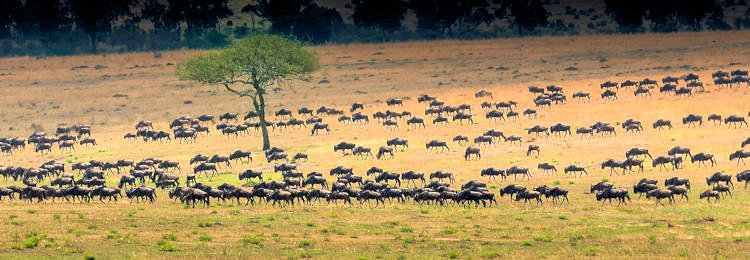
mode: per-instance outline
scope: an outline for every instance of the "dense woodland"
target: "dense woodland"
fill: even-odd
[[[343,1],[283,0],[262,0],[258,1],[228,0],[3,0],[0,4],[0,56],[32,55],[37,56],[138,51],[152,51],[187,48],[217,48],[254,33],[271,33],[285,35],[313,44],[368,42],[444,39],[467,39],[551,35],[566,35],[723,30],[740,30],[750,27],[750,10],[745,0],[674,0],[657,1],[637,0],[600,0],[584,1],[562,0],[478,0],[456,1],[426,0],[348,0]]]

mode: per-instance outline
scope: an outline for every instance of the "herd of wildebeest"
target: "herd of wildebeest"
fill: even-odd
[[[192,205],[210,206],[211,200],[249,205],[264,202],[276,206],[327,203],[352,205],[352,199],[377,206],[392,202],[405,203],[410,200],[419,205],[493,206],[498,201],[485,182],[473,180],[454,188],[455,177],[452,172],[441,170],[427,174],[415,171],[398,173],[374,167],[359,175],[350,167],[339,166],[328,171],[329,178],[317,171],[302,173],[296,165],[309,159],[307,154],[299,152],[290,157],[282,148],[274,147],[263,152],[274,172],[281,172],[282,180],[264,180],[264,173],[258,169],[247,169],[238,173],[239,187],[228,183],[214,187],[198,182],[200,176],[211,177],[231,167],[251,162],[254,158],[249,150],[237,150],[227,155],[194,155],[189,162],[193,172],[180,177],[183,169],[178,161],[149,158],[139,160],[96,161],[69,163],[51,160],[36,167],[0,166],[0,173],[5,180],[21,181],[24,185],[0,186],[0,198],[21,199],[29,202],[68,201],[89,202],[93,199],[110,202],[126,196],[132,202],[155,202],[158,189],[168,189],[169,199]],[[349,115],[340,109],[323,107],[317,109],[299,108],[296,117],[291,110],[282,109],[275,112],[275,122],[266,122],[274,132],[308,128],[311,135],[330,134],[331,128],[323,119],[336,120],[340,126],[370,124],[370,119],[389,130],[397,130],[402,122],[414,130],[427,127],[426,121],[432,120],[432,127],[442,127],[453,123],[474,125],[471,104],[449,105],[426,93],[417,98],[417,102],[426,104],[423,119],[409,111],[391,111],[403,105],[404,99],[393,98],[386,100],[387,110],[368,115],[363,112],[364,104],[354,102],[349,109]],[[152,121],[139,121],[134,132],[123,135],[126,140],[153,142],[195,142],[200,135],[209,135],[214,128],[229,139],[258,132],[261,124],[255,111],[242,116],[237,113],[224,113],[217,118],[205,114],[194,118],[184,116],[169,122],[169,131],[155,130]],[[688,161],[698,166],[715,167],[717,155],[705,152],[693,152],[687,147],[675,146],[663,155],[652,155],[648,149],[636,147],[624,152],[624,159],[611,158],[601,162],[601,169],[613,174],[624,174],[644,171],[644,165],[649,159],[653,168],[678,170]],[[74,125],[69,127],[58,127],[53,136],[37,131],[28,137],[0,137],[0,147],[4,155],[9,156],[33,144],[33,150],[43,155],[51,153],[55,144],[62,152],[98,145],[91,135],[91,126]],[[706,90],[698,75],[691,73],[680,77],[667,76],[661,80],[661,87],[656,80],[626,81],[621,83],[608,81],[601,84],[603,102],[616,102],[618,90],[635,87],[634,96],[650,96],[651,89],[658,88],[661,93],[688,97]],[[659,187],[658,181],[646,178],[633,185],[632,192],[640,197],[655,198],[658,206],[663,198],[673,203],[676,197],[686,199],[691,186],[689,178],[673,177],[663,181],[663,187]],[[481,160],[481,150],[505,142],[522,146],[523,137],[515,135],[505,135],[502,131],[491,129],[472,139],[464,135],[456,135],[450,142],[465,147],[464,160]],[[398,150],[409,150],[409,140],[393,137],[375,151],[348,141],[334,144],[333,151],[359,159],[393,160]],[[508,195],[511,200],[542,204],[544,197],[554,203],[569,203],[567,190],[560,187],[541,186],[530,188],[517,184],[500,187],[499,196]],[[705,178],[709,189],[700,194],[700,198],[719,200],[723,197],[732,196],[733,178],[738,182],[750,183],[750,169],[734,175],[717,172]],[[495,101],[490,91],[482,90],[475,93],[475,97],[483,101],[480,106],[488,121],[519,120],[516,101]],[[634,135],[644,131],[643,122],[630,118],[616,125],[600,122],[574,129],[579,138],[615,137],[619,127]],[[568,103],[562,87],[555,86],[539,87],[529,86],[535,108],[527,108],[520,114],[531,119],[537,118],[537,110]],[[490,167],[482,169],[478,175],[490,182],[504,182],[512,174],[514,181],[531,179],[533,170],[525,166],[513,165],[507,168]],[[608,182],[599,182],[589,189],[598,201],[625,204],[630,200],[629,189],[618,187]],[[537,138],[563,138],[574,135],[570,125],[560,123],[550,126],[535,125],[526,129],[528,135]],[[747,71],[735,70],[730,72],[718,71],[712,74],[714,86],[732,88],[750,84]],[[731,128],[748,128],[744,115],[711,115],[705,117],[707,122],[715,125],[724,123]],[[450,151],[449,141],[435,139],[426,142],[425,147],[429,154]],[[743,159],[750,157],[750,152],[742,149],[750,143],[750,136],[728,158],[744,165]],[[682,118],[682,124],[689,128],[704,126],[703,115],[689,114]],[[562,169],[566,176],[579,177],[590,174],[585,167],[571,164]],[[670,119],[659,119],[651,124],[656,131],[667,131],[674,126]],[[542,174],[556,174],[558,168],[552,163],[539,163],[536,168]],[[571,96],[583,102],[591,102],[591,93],[577,92]],[[526,156],[539,156],[542,149],[537,145],[528,145]],[[120,176],[116,187],[106,185],[108,175]]]

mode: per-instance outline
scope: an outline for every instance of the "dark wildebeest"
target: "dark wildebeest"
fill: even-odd
[[[649,199],[652,197],[656,198],[656,205],[661,204],[660,200],[666,198],[669,200],[669,204],[673,204],[674,202],[674,197],[671,190],[665,189],[656,189],[650,191],[646,193],[646,198]]]
[[[530,93],[535,94],[543,94],[545,91],[545,89],[541,87],[531,86],[529,86],[528,89]]]
[[[537,116],[537,111],[533,109],[527,109],[522,112],[523,115],[528,117],[531,118],[533,116],[535,119]],[[509,119],[511,117],[509,113],[508,115]]]
[[[580,176],[578,177],[582,177],[584,173],[585,174],[588,176],[588,172],[586,171],[584,167],[581,167],[571,164],[564,169],[564,173],[567,175],[568,173],[572,173],[574,177],[575,175],[575,173],[578,172],[580,173]]]
[[[589,103],[591,100],[591,96],[589,92],[577,92],[572,95],[573,98],[578,98],[579,100],[583,100],[584,98],[588,99]]]
[[[522,138],[519,136],[512,135],[510,136],[504,137],[504,142],[511,142],[511,145],[514,142],[518,142],[519,144],[519,148],[522,144]]]
[[[453,183],[455,180],[452,173],[451,172],[447,172],[440,170],[439,170],[430,174],[429,177],[431,180],[435,178],[436,178],[440,181],[441,181],[446,178],[449,179],[450,183]],[[750,177],[750,174],[748,174],[748,177]]]
[[[658,186],[654,184],[640,182],[634,185],[633,186],[633,190],[634,194],[638,194],[639,196],[638,195],[639,199],[645,193],[658,189]]]
[[[722,121],[722,116],[717,114],[712,114],[707,117],[707,121],[711,122],[715,125],[718,123],[720,125]]]
[[[612,204],[612,199],[616,199],[618,202],[618,206],[622,204],[627,204],[626,199],[630,201],[630,198],[627,190],[619,188],[609,187],[611,188],[603,190],[596,193],[596,197],[597,201],[603,201],[602,206],[607,200]]]
[[[505,120],[502,112],[496,110],[492,110],[492,111],[487,112],[485,116],[486,118],[487,119],[492,121],[495,122],[499,119]]]
[[[261,171],[255,171],[251,169],[247,169],[239,174],[239,180],[241,181],[245,179],[258,178],[259,182],[263,182],[263,178],[262,173]]]
[[[745,162],[744,163],[743,159],[748,158],[750,158],[750,151],[738,150],[731,154],[730,153],[729,160],[731,161],[735,159],[739,159],[738,160],[737,166],[741,162],[742,162],[744,166]]]
[[[730,186],[733,188],[734,186],[731,180],[732,175],[721,173],[722,172],[717,172],[706,178],[707,185],[712,186],[724,181],[725,185]]]
[[[227,120],[228,121],[230,120],[235,121],[239,120],[237,118],[239,114],[237,113],[225,113],[219,116],[221,121]]]
[[[720,193],[716,191],[711,190],[707,190],[702,193],[701,193],[699,198],[701,199],[706,198],[707,201],[710,202],[710,198],[714,198],[717,203],[720,198]]]
[[[685,155],[691,157],[692,157],[690,149],[686,147],[675,146],[668,151],[668,155],[672,156],[679,155]]]
[[[420,173],[413,171],[408,171],[401,174],[401,179],[403,180],[407,180],[412,183],[416,188],[416,184],[415,180],[421,180],[424,186],[426,183],[424,176],[424,173]]]
[[[486,136],[482,135],[484,136],[479,136],[473,139],[474,143],[480,145],[484,144],[485,146],[494,145],[494,139],[490,136]]]
[[[554,125],[549,128],[551,132],[552,133],[559,137],[561,132],[562,133],[564,134],[563,137],[567,135],[572,135],[570,128],[572,128],[568,125],[566,125],[559,123]]]
[[[479,160],[481,159],[480,149],[478,148],[471,147],[467,147],[465,152],[464,159],[468,161],[471,157],[472,154],[475,155],[476,159]]]
[[[676,186],[684,186],[689,190],[691,187],[689,179],[680,177],[672,177],[665,180],[664,185],[667,186],[673,185]]]
[[[447,125],[448,123],[448,119],[444,117],[440,116],[436,117],[438,118],[433,119],[433,124],[438,124]]]
[[[588,127],[579,127],[576,131],[576,133],[581,135],[581,139],[585,136],[589,135],[588,136],[593,138],[594,131],[592,128]]]
[[[713,167],[716,163],[716,161],[713,154],[707,153],[699,153],[692,156],[691,157],[691,163],[695,163],[697,160],[699,168],[702,163],[705,167],[706,165],[705,161],[710,161],[711,163],[711,167]]]
[[[539,134],[542,133],[546,134],[546,136],[549,136],[549,131],[547,127],[539,126],[540,125],[535,125],[527,130],[527,132],[530,136],[533,133],[535,133],[538,138],[539,136]]]
[[[749,182],[750,184],[750,170],[744,170],[736,175],[737,181],[740,182],[745,182],[745,187],[746,189]]]
[[[610,168],[611,173],[609,174],[611,175],[617,172],[615,172],[615,168],[620,168],[623,170],[622,174],[624,174],[627,166],[625,165],[625,161],[622,161],[613,159],[610,159],[606,160],[601,163],[601,169]]]
[[[469,142],[469,138],[466,136],[462,135],[458,135],[453,138],[454,143],[455,142],[457,142],[460,144],[458,145],[467,144]]]
[[[634,92],[634,96],[644,95],[651,96],[649,89],[641,87],[638,87]]]
[[[670,120],[668,120],[658,119],[657,121],[653,123],[653,128],[656,129],[661,129],[664,127],[668,127],[669,129],[673,128]]]
[[[353,153],[353,149],[357,146],[355,144],[346,142],[341,142],[335,145],[334,146],[334,152],[341,151],[346,155],[345,152],[348,150]]]
[[[522,175],[522,181],[528,177],[530,179],[532,176],[527,167],[520,166],[516,166],[514,165],[509,168],[505,171],[506,175],[514,175],[514,180],[517,180],[517,175]]]
[[[490,167],[488,168],[482,169],[480,173],[480,176],[485,177],[483,176],[488,176],[488,182],[489,182],[494,179],[496,183],[497,181],[496,176],[500,176],[502,181],[505,181],[507,175],[505,174],[505,170],[496,168],[494,167]]]
[[[702,125],[703,119],[702,121],[702,116],[698,115],[690,114],[682,119],[683,124],[685,124],[689,126],[687,127],[694,126],[697,122],[700,127]]]
[[[743,148],[747,145],[750,145],[750,137],[748,137],[748,138],[744,140],[741,144],[742,149]]]
[[[392,147],[386,146],[381,146],[379,149],[376,157],[378,160],[383,159],[383,158],[386,154],[390,154],[390,158],[393,159],[394,157],[394,150]]]
[[[556,168],[554,165],[544,162],[546,163],[540,163],[537,168],[543,171],[543,173],[546,173],[550,171],[554,173],[556,173]]]
[[[399,99],[391,98],[385,101],[388,106],[395,106],[397,105],[402,106],[403,104],[403,100]]]
[[[744,117],[735,115],[730,115],[724,120],[725,124],[730,125],[734,125],[736,129],[738,126],[741,127],[742,127],[743,123],[746,127],[749,124],[745,121]]]
[[[311,131],[311,135],[315,135],[317,134],[319,130],[326,130],[326,134],[328,134],[330,133],[330,129],[328,125],[328,124],[319,123],[315,123]]]
[[[424,119],[417,117],[411,117],[411,118],[407,120],[407,126],[413,125],[417,125],[417,126],[421,125],[423,129],[425,126]]]
[[[250,162],[252,162],[252,155],[250,151],[244,150],[236,150],[236,151],[231,154],[230,153],[229,159],[232,160],[239,160],[241,163],[243,158],[249,159],[247,160]]]
[[[471,123],[473,124],[474,122],[471,114],[467,114],[462,112],[460,112],[453,116],[453,121],[459,120],[460,124],[463,124],[463,121],[466,120]]]
[[[652,157],[647,149],[640,148],[634,147],[626,152],[626,157],[629,158],[637,156],[645,155],[649,157],[649,158],[653,160],[653,157]]]
[[[402,148],[409,149],[408,140],[399,138],[392,138],[394,139],[387,140],[387,146],[391,146],[395,148],[398,148],[398,146],[402,146]]]
[[[615,88],[619,88],[618,86],[618,82],[611,81],[607,81],[600,84],[600,88],[603,89]],[[624,82],[623,84],[625,84]]]
[[[609,89],[608,89],[601,93],[601,98],[605,101],[603,102],[611,101],[609,102],[613,101],[618,100],[616,92]]]
[[[526,187],[520,185],[512,184],[511,184],[500,189],[499,193],[502,198],[505,194],[508,194],[511,200],[513,200],[513,195],[517,195],[522,192],[526,191]]]
[[[527,157],[531,155],[533,153],[531,152],[536,152],[536,156],[538,157],[540,153],[540,147],[536,145],[529,145],[526,153]]]
[[[683,198],[687,200],[689,200],[688,196],[687,195],[688,190],[685,188],[677,186],[671,185],[669,186],[666,187],[666,188],[671,191],[673,195],[680,195],[681,200]]]
[[[357,102],[353,103],[350,109],[350,112],[353,112],[358,110],[362,110],[364,106],[363,105],[362,103],[355,103]]]
[[[732,194],[730,188],[722,184],[716,184],[718,185],[714,186],[712,190],[715,191],[719,192],[720,194],[725,193],[727,193],[731,198],[732,196]],[[725,195],[724,195],[725,197],[727,196]]]
[[[439,147],[441,152],[445,150],[450,151],[449,147],[447,146],[446,142],[437,140],[432,140],[427,143],[426,144],[426,148],[431,154],[432,149],[437,150]]]
[[[485,90],[481,90],[477,92],[476,91],[475,96],[477,98],[488,97],[492,98],[492,92]]]

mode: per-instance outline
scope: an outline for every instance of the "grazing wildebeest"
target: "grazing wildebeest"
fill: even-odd
[[[681,200],[683,198],[687,200],[689,200],[688,196],[687,195],[688,190],[685,188],[677,186],[671,185],[669,186],[666,187],[666,188],[671,191],[673,195],[680,195]]]
[[[369,116],[365,114],[359,112],[354,114],[353,114],[351,118],[352,122],[362,124],[369,124]]]
[[[341,116],[336,120],[340,123],[351,123],[352,121],[351,117],[343,115]]]
[[[275,114],[276,117],[279,117],[283,119],[285,117],[289,117],[290,119],[292,115],[292,111],[291,111],[287,109],[281,109],[275,112]]]
[[[398,146],[402,146],[402,148],[409,149],[408,140],[399,138],[392,138],[394,139],[387,140],[387,146],[391,146],[395,148],[398,148]]]
[[[384,126],[388,129],[392,130],[396,130],[400,127],[398,127],[398,123],[396,121],[388,119],[383,122],[383,126]]]
[[[643,160],[636,158],[634,158],[630,157],[632,158],[628,158],[624,161],[626,168],[627,166],[628,171],[632,171],[632,167],[635,166],[639,167],[641,173],[642,172],[644,171]]]
[[[480,149],[479,148],[471,147],[467,147],[465,152],[464,159],[468,161],[471,157],[472,154],[475,155],[476,159],[479,160],[481,159]]]
[[[449,178],[450,183],[453,183],[455,180],[453,176],[453,173],[440,170],[439,170],[430,174],[429,177],[431,180],[435,178],[436,178],[440,181],[447,178],[448,180]],[[750,174],[747,175],[750,176]]]
[[[334,152],[341,150],[344,155],[347,155],[344,153],[348,150],[353,153],[353,149],[357,146],[355,144],[346,142],[341,142],[335,145],[334,146]]]
[[[536,156],[538,157],[540,153],[540,147],[536,145],[529,145],[526,153],[527,157],[531,155],[533,153],[531,152],[536,152]]]
[[[576,172],[580,172],[580,176],[578,177],[582,177],[584,173],[585,174],[588,176],[588,172],[586,171],[584,167],[580,167],[573,164],[571,164],[564,169],[564,172],[567,176],[567,174],[572,173],[574,177]]]
[[[675,94],[678,96],[686,95],[687,97],[692,96],[692,89],[684,87],[678,88],[680,89],[675,90]]]
[[[663,93],[661,94],[672,92],[672,93],[676,92],[677,88],[677,86],[673,84],[666,84],[659,88],[660,93]]]
[[[675,146],[668,151],[668,155],[672,156],[679,155],[685,155],[691,157],[692,157],[690,149],[686,147]]]
[[[519,136],[512,135],[510,136],[504,137],[504,142],[511,142],[511,145],[514,142],[518,142],[519,144],[519,148],[522,144],[522,138]]]
[[[714,198],[717,203],[720,198],[720,193],[716,191],[711,190],[707,190],[700,194],[700,199],[706,198],[707,201],[710,202],[710,198]]]
[[[744,163],[743,159],[748,158],[750,158],[750,151],[738,150],[731,154],[730,153],[729,160],[731,161],[735,159],[739,159],[738,160],[737,166],[741,162],[742,162],[744,166],[745,162]]]
[[[252,162],[252,155],[250,151],[244,150],[237,150],[230,154],[229,159],[232,160],[238,160],[241,162],[242,162],[242,158],[246,158],[249,162]]]
[[[703,82],[695,81],[691,82],[688,82],[685,86],[692,89],[699,88],[702,90],[700,91],[705,91],[704,85]]]
[[[467,144],[469,141],[469,137],[462,135],[458,135],[453,138],[454,143],[455,142],[457,142],[460,144],[458,145]]]
[[[744,117],[735,115],[730,115],[724,120],[725,124],[730,125],[734,125],[736,129],[737,128],[739,124],[739,127],[742,127],[743,123],[746,127],[749,124],[745,121]]]
[[[656,165],[660,165],[660,170],[663,168],[667,168],[663,165],[665,164],[670,164],[673,166],[673,170],[678,166],[675,162],[675,157],[673,156],[660,156],[652,160],[652,167],[656,167]]]
[[[582,92],[577,92],[572,95],[573,98],[578,98],[579,100],[583,100],[585,97],[590,103],[591,99],[591,96],[589,92],[584,92],[580,91]]]
[[[311,131],[311,135],[315,135],[317,134],[319,130],[326,130],[326,134],[328,134],[330,133],[330,129],[328,125],[328,124],[319,123],[315,123]]]
[[[701,126],[703,121],[702,118],[702,116],[698,115],[690,114],[682,119],[683,124],[687,124],[689,128],[692,124],[694,127],[697,122],[699,126]]]
[[[618,100],[616,92],[609,89],[608,89],[601,93],[601,98],[605,101],[603,102]]]
[[[673,204],[674,202],[674,198],[671,190],[665,189],[656,189],[648,192],[647,191],[646,198],[649,199],[652,197],[656,198],[656,205],[661,204],[660,200],[666,198],[669,200],[669,204]]]
[[[392,147],[386,146],[381,146],[378,151],[376,158],[379,160],[383,158],[386,154],[389,154],[391,159],[395,158],[394,157],[394,150]]]
[[[630,88],[628,87],[637,86],[638,84],[638,82],[633,81],[629,80],[625,80],[627,81],[621,83],[620,86],[621,87],[628,89]]]
[[[417,125],[417,126],[421,125],[423,129],[425,126],[424,119],[417,117],[411,117],[411,118],[407,120],[407,126],[413,125]]]
[[[436,100],[436,98],[432,96],[430,96],[426,94],[423,94],[418,97],[418,103],[420,103],[432,101]]]
[[[607,135],[617,135],[614,126],[606,124],[602,124],[595,128],[597,134],[601,132],[604,137],[605,133]]]
[[[699,153],[692,156],[691,157],[691,163],[695,163],[695,161],[698,161],[699,168],[702,163],[705,167],[706,165],[705,161],[710,161],[712,168],[716,163],[716,161],[713,154],[707,153]]]
[[[673,128],[670,120],[659,119],[653,123],[653,128],[656,129],[662,129],[663,127],[667,127],[670,129],[672,129]]]
[[[540,163],[537,168],[543,171],[543,173],[546,173],[550,171],[554,173],[557,173],[556,168],[554,165],[544,162],[546,163]]]
[[[445,150],[450,151],[449,147],[447,146],[446,142],[437,140],[432,140],[427,143],[426,144],[426,148],[431,154],[432,149],[437,150],[439,147],[441,152]]]
[[[731,180],[732,175],[721,173],[722,172],[717,172],[706,178],[707,185],[709,185],[709,186],[718,184],[720,182],[724,182],[726,186],[730,186],[733,188],[734,186]]]
[[[677,84],[679,82],[679,78],[671,76],[667,76],[667,77],[662,78],[662,83],[666,84],[669,83],[673,83]]]
[[[672,185],[677,186],[684,186],[689,190],[691,187],[689,179],[680,177],[672,177],[665,180],[665,184],[663,185],[668,186]]]
[[[194,168],[194,174],[198,175],[202,172],[207,174],[205,175],[209,175],[205,172],[210,172],[213,174],[219,175],[215,164],[211,163],[201,162],[200,164],[195,167]]]
[[[750,170],[744,170],[736,175],[737,181],[740,182],[745,182],[745,187],[746,189],[749,182],[750,184]]]

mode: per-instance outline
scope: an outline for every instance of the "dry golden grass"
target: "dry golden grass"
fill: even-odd
[[[318,205],[280,209],[264,206],[215,205],[206,209],[186,209],[169,201],[164,191],[155,205],[140,205],[127,203],[74,205],[69,203],[35,204],[2,201],[0,209],[0,249],[2,257],[79,257],[84,254],[116,258],[178,257],[279,258],[434,258],[551,257],[555,258],[630,257],[746,258],[750,236],[748,193],[738,185],[734,197],[714,205],[696,199],[706,186],[702,178],[716,171],[736,173],[747,168],[728,161],[728,154],[738,149],[750,130],[708,125],[690,130],[679,123],[685,114],[748,114],[748,88],[720,89],[709,84],[706,92],[686,99],[656,94],[649,98],[635,98],[630,91],[619,91],[620,102],[603,104],[599,97],[599,83],[607,80],[624,81],[696,73],[708,84],[713,70],[748,69],[750,34],[746,31],[726,32],[615,36],[555,37],[468,41],[440,41],[315,47],[324,65],[311,82],[288,85],[269,98],[271,109],[328,106],[346,109],[353,102],[364,102],[367,115],[387,109],[383,101],[391,97],[410,97],[402,108],[422,117],[425,105],[415,103],[417,94],[428,93],[450,104],[471,103],[477,124],[409,129],[402,120],[398,131],[390,131],[375,123],[365,126],[339,125],[332,116],[324,119],[333,126],[332,134],[312,137],[306,129],[271,132],[272,145],[310,154],[310,161],[299,164],[302,171],[325,171],[338,165],[352,166],[360,176],[372,165],[395,171],[416,170],[427,173],[440,169],[455,172],[459,184],[479,177],[479,169],[492,166],[522,165],[534,169],[534,179],[522,183],[528,187],[557,183],[571,191],[571,205],[524,206],[499,197],[500,206],[486,209],[440,208],[393,204],[377,209]],[[28,136],[35,128],[51,132],[60,124],[90,123],[99,146],[70,153],[55,151],[49,156],[39,156],[30,150],[0,158],[0,164],[33,166],[51,158],[67,161],[161,158],[179,160],[187,172],[188,158],[196,154],[226,154],[237,149],[251,149],[257,160],[252,164],[234,165],[233,172],[252,167],[267,169],[259,149],[261,145],[258,134],[230,139],[215,132],[193,144],[163,144],[121,140],[139,120],[154,120],[157,129],[167,129],[167,121],[179,116],[249,111],[250,103],[215,87],[203,87],[174,78],[172,65],[197,52],[174,51],[157,60],[149,53],[96,56],[56,57],[40,60],[24,57],[0,59],[0,73],[13,73],[0,78],[0,136]],[[600,206],[587,191],[589,185],[605,178],[627,188],[644,176],[660,180],[673,176],[688,176],[693,182],[690,202],[680,201],[674,206],[654,207],[654,202],[635,198],[631,205],[620,207]],[[624,157],[624,152],[635,145],[649,149],[656,157],[677,144],[717,155],[719,166],[707,169],[688,163],[683,171],[660,171],[648,165],[645,173],[611,176],[597,166],[603,159]],[[564,87],[568,96],[577,91],[590,91],[593,97],[591,104],[569,99],[569,104],[539,110],[539,118],[493,123],[486,120],[473,93],[483,88],[494,92],[494,101],[517,100],[519,111],[532,106],[528,85],[544,86],[553,84]],[[536,125],[568,124],[576,127],[603,121],[615,124],[632,117],[647,125],[643,134],[628,135],[618,126],[618,137],[586,139],[575,137],[538,139],[526,134],[524,129]],[[524,137],[523,147],[504,144],[482,149],[483,160],[466,162],[462,157],[464,148],[450,142],[451,152],[428,155],[423,145],[432,138],[448,141],[457,133],[473,137],[490,128]],[[345,140],[376,149],[394,136],[408,139],[412,148],[396,154],[395,160],[357,160],[332,152],[332,144]],[[543,174],[534,168],[541,162],[551,162],[561,169],[571,163],[587,166],[591,176],[582,178]],[[676,129],[659,131],[649,125],[658,118],[671,119]],[[224,182],[239,183],[234,174],[198,180],[214,185]],[[36,247],[25,248],[24,243],[35,233],[48,235]],[[524,156],[527,143],[542,146],[539,158]],[[91,68],[71,70],[83,64]],[[166,252],[173,243],[177,251]]]

